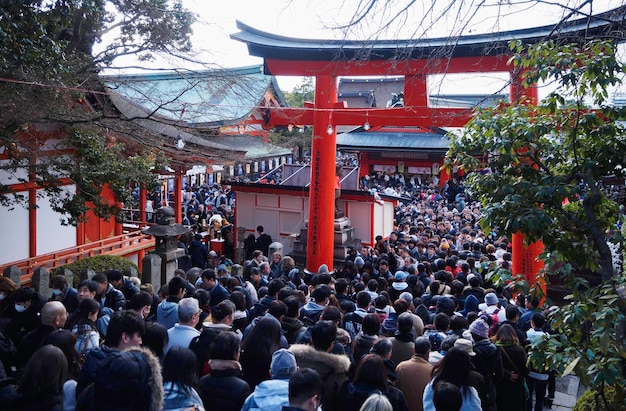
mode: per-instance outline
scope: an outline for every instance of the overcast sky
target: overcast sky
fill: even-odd
[[[340,30],[335,27],[348,24],[370,0],[242,0],[211,1],[203,0],[182,0],[185,6],[197,15],[198,20],[193,27],[194,55],[213,67],[238,67],[263,63],[261,59],[249,55],[244,44],[230,39],[229,35],[238,31],[236,27],[236,20],[266,32],[297,38],[338,39],[344,38],[358,40],[377,38],[400,39],[432,37],[502,31],[546,25],[560,20],[567,11],[566,7],[576,7],[582,0],[557,0],[545,2],[534,0],[445,0],[414,1],[412,6],[388,27],[380,28],[411,0],[375,1],[373,10],[358,25],[348,29]],[[623,0],[597,0],[592,3],[594,14],[619,6]],[[285,91],[290,91],[300,82],[300,78],[281,78],[278,85]],[[493,79],[498,85],[501,80]],[[584,12],[590,12],[587,5]],[[178,63],[171,62],[173,68]]]

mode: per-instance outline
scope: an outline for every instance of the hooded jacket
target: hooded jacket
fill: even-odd
[[[179,299],[175,297],[170,296],[164,301],[163,301],[158,305],[156,318],[158,323],[162,325],[167,329],[173,327],[178,321],[178,305]]]
[[[127,410],[134,410],[141,406],[144,411],[161,411],[163,406],[163,386],[161,369],[158,359],[149,350],[138,347],[132,347],[125,351],[110,351],[108,355],[97,363],[98,368],[95,377],[94,384],[90,385],[78,396],[77,409],[100,411],[115,409],[120,411]],[[134,393],[130,397],[119,393]]]
[[[301,308],[300,313],[300,319],[304,324],[308,325],[312,325],[316,323],[319,319],[324,308],[324,307],[312,301],[310,301]]]
[[[281,327],[287,340],[288,344],[294,344],[298,338],[307,330],[303,323],[299,319],[285,316],[281,323]]]
[[[353,356],[357,365],[360,361],[361,357],[369,353],[372,347],[378,338],[378,335],[369,335],[359,332],[354,339],[353,346]]]
[[[254,391],[246,400],[241,411],[280,411],[283,406],[287,406],[289,403],[288,393],[289,379],[272,379],[261,382]]]
[[[257,303],[255,303],[253,308],[252,308],[250,313],[252,318],[261,317],[266,313],[269,308],[271,304],[275,299],[270,296],[266,295],[260,299]]]
[[[348,378],[348,373],[350,366],[350,361],[348,357],[344,355],[331,354],[326,352],[316,350],[311,346],[300,344],[294,344],[288,349],[294,354],[297,363],[300,368],[311,368],[317,371],[324,383],[324,391],[322,401],[322,411],[331,411],[338,410],[338,393],[341,386]]]

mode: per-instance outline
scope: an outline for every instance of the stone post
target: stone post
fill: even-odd
[[[16,284],[18,288],[21,286],[21,270],[16,266],[10,266],[5,268],[3,272],[3,276],[6,277],[10,278]]]
[[[52,295],[52,290],[50,286],[50,274],[46,267],[40,267],[35,269],[32,277],[32,287],[38,292],[45,297],[49,299]]]
[[[158,254],[151,253],[144,256],[142,260],[142,284],[149,283],[153,285],[154,292],[157,293],[159,289],[163,284],[161,278],[161,269],[162,259]]]

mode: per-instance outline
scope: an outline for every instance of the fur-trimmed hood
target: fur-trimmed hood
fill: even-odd
[[[151,394],[152,392],[149,410],[153,410],[160,411],[162,408],[164,394],[161,365],[158,359],[149,349],[141,347],[134,347],[125,351],[138,351],[142,353],[150,368],[151,372],[147,382],[150,387]]]
[[[123,351],[111,352],[98,363],[98,369],[94,384],[89,386],[86,390],[93,388],[93,394],[85,409],[102,410],[119,410],[119,411],[140,409],[144,411],[160,411],[163,407],[163,379],[161,375],[161,366],[155,355],[149,350],[139,347],[133,347]],[[119,395],[125,392],[132,392],[133,396]],[[80,395],[79,402],[84,397]]]
[[[242,369],[241,365],[238,361],[234,360],[210,359],[209,364],[211,371],[231,370],[235,370],[240,373]]]
[[[303,344],[294,344],[288,349],[294,354],[297,363],[300,368],[311,368],[316,370],[322,377],[337,373],[347,373],[350,367],[350,361],[348,357],[344,355],[333,354],[316,350],[311,346]]]

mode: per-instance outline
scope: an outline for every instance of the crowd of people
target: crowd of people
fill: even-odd
[[[440,191],[431,184],[376,176],[369,179],[370,189],[397,188],[404,200],[396,210],[396,229],[372,245],[350,250],[345,262],[331,271],[323,264],[313,276],[299,269],[291,257],[269,252],[271,240],[260,225],[249,241],[245,263],[235,264],[216,254],[194,260],[188,269],[179,269],[169,282],[157,290],[111,269],[73,287],[61,274],[52,278],[53,295],[49,300],[29,287],[17,287],[10,279],[0,276],[0,409],[25,410],[274,410],[542,410],[554,394],[554,376],[544,367],[531,367],[526,359],[529,344],[549,336],[549,328],[537,297],[511,294],[506,287],[493,285],[485,274],[487,265],[508,270],[511,256],[507,239],[485,234],[478,227],[480,209],[454,180]]]
[[[244,261],[236,261],[233,237],[235,196],[226,184],[190,185],[183,190],[183,224],[193,228],[193,235],[180,237],[179,246],[186,251],[172,280],[157,289],[110,269],[74,286],[62,274],[52,278],[53,295],[48,298],[28,287],[18,287],[8,278],[0,276],[0,409],[15,410],[301,410],[536,410],[550,405],[554,395],[554,373],[545,366],[532,366],[527,359],[530,345],[551,336],[544,309],[534,295],[512,294],[508,288],[492,283],[486,272],[494,267],[507,271],[511,263],[510,242],[493,227],[488,234],[480,230],[481,207],[455,178],[440,188],[438,177],[379,171],[360,177],[360,188],[371,193],[398,197],[394,218],[395,229],[372,244],[350,250],[346,260],[332,271],[322,264],[314,275],[301,271],[291,257],[269,252],[272,240],[261,225],[244,240]],[[148,194],[147,220],[155,222],[156,212],[167,196],[155,190]],[[225,239],[222,256],[206,248],[207,237]],[[355,155],[341,155],[337,164],[349,167],[358,166]],[[139,189],[135,190],[132,220],[138,220]],[[280,183],[282,175],[278,171],[262,181],[269,184]]]

